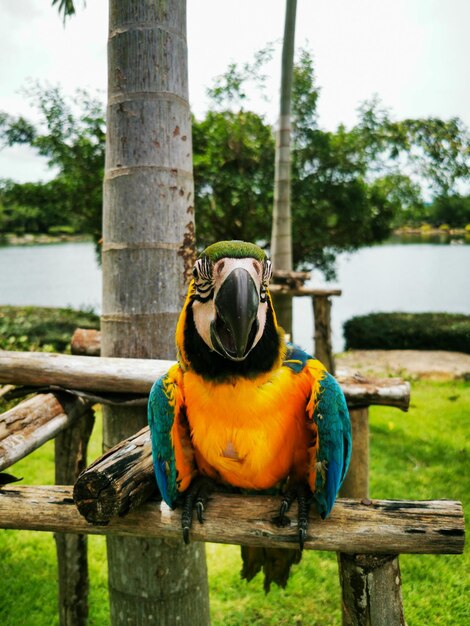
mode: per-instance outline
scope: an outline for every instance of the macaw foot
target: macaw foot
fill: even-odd
[[[298,535],[300,550],[303,550],[304,544],[307,536],[309,511],[312,499],[312,495],[308,484],[300,482],[293,485],[288,488],[282,500],[278,516],[273,521],[279,526],[283,527],[289,525],[290,521],[286,514],[289,510],[294,500],[298,499]]]
[[[192,525],[192,517],[193,509],[195,509],[199,523],[204,523],[203,513],[211,494],[215,490],[216,486],[212,479],[205,477],[197,477],[190,485],[184,494],[183,508],[181,520],[184,542],[189,545],[189,532]]]

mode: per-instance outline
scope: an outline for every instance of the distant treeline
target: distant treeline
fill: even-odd
[[[292,203],[294,262],[299,269],[312,263],[331,277],[334,273],[334,261],[337,253],[384,240],[395,227],[429,225],[435,226],[464,227],[470,224],[470,197],[458,195],[470,173],[470,143],[468,131],[459,118],[444,120],[433,118],[394,120],[376,99],[362,104],[358,112],[358,124],[347,130],[342,124],[334,132],[322,130],[318,123],[317,104],[320,92],[315,80],[312,56],[305,50],[300,53],[295,66],[292,109]],[[232,238],[268,243],[270,238],[274,172],[274,131],[264,118],[248,108],[248,86],[254,83],[258,92],[263,89],[262,67],[273,51],[266,49],[258,53],[253,63],[240,66],[233,63],[208,91],[210,109],[202,120],[193,119],[193,143],[197,240],[201,247],[216,240]],[[59,88],[43,88],[37,85],[29,91],[42,119],[40,123],[0,113],[0,139],[4,145],[26,144],[33,147],[58,170],[57,178],[47,183],[16,183],[5,179],[0,184],[0,233],[90,234],[98,241],[101,237],[102,189],[105,143],[104,104],[83,91],[72,98],[65,97]],[[431,194],[434,200],[427,204],[422,198]]]

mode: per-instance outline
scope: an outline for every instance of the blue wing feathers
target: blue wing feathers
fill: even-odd
[[[320,384],[319,400],[314,412],[314,420],[318,428],[319,448],[317,462],[322,464],[326,471],[317,473],[315,498],[319,512],[322,518],[327,517],[331,511],[342,483],[346,475],[349,466],[351,453],[351,428],[349,416],[343,392],[334,377],[326,373]]]
[[[154,383],[149,395],[148,412],[148,421],[150,429],[154,469],[158,487],[163,499],[169,506],[173,506],[177,495],[176,472],[175,454],[171,439],[171,431],[174,420],[174,409],[166,391],[167,375],[164,375]]]

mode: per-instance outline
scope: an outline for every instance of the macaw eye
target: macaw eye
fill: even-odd
[[[192,273],[193,278],[196,280],[198,277],[198,273],[196,264],[193,268]]]

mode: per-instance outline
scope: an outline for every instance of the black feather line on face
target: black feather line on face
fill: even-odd
[[[198,374],[209,380],[223,380],[241,376],[247,378],[252,378],[262,373],[270,371],[279,357],[281,348],[281,339],[276,328],[272,311],[270,306],[268,306],[264,332],[258,343],[243,361],[235,361],[225,358],[209,348],[197,332],[194,322],[193,312],[191,303],[187,308],[184,335],[184,348],[185,354],[193,370]]]

